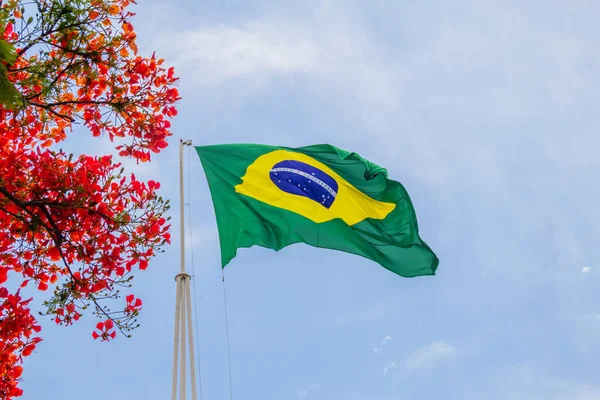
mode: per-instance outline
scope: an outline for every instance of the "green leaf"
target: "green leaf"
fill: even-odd
[[[0,104],[9,109],[13,109],[21,104],[20,98],[20,94],[12,83],[8,80],[8,73],[6,65],[11,65],[16,61],[17,55],[14,46],[10,43],[4,40],[0,40]]]
[[[0,103],[4,106],[9,109],[13,109],[17,107],[22,104],[20,98],[20,94],[15,87],[9,80],[7,74],[7,70],[6,65],[0,62]]]
[[[17,55],[14,46],[10,43],[9,43],[4,40],[0,40],[0,59],[10,65],[12,65],[16,60]]]

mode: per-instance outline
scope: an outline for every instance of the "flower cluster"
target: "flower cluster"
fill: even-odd
[[[135,31],[131,23],[130,0],[32,0],[0,1],[0,42],[14,49],[14,60],[0,60],[7,74],[0,74],[0,85],[12,85],[20,96],[13,106],[0,106],[0,400],[21,395],[18,385],[23,357],[30,355],[39,341],[39,326],[19,292],[9,293],[4,284],[9,278],[22,288],[26,286],[52,293],[43,310],[59,325],[70,325],[79,320],[89,308],[102,319],[92,336],[106,340],[114,338],[117,330],[125,332],[138,326],[136,321],[142,302],[132,295],[127,296],[125,307],[116,312],[109,311],[105,303],[121,297],[120,290],[130,287],[133,269],[146,269],[150,260],[170,240],[168,220],[165,216],[169,204],[159,196],[160,183],[139,181],[134,175],[127,175],[118,161],[111,156],[72,155],[54,149],[76,125],[84,126],[94,136],[102,136],[113,142],[120,157],[131,157],[143,163],[166,147],[170,133],[170,119],[177,114],[175,105],[179,98],[174,71],[153,54],[147,58],[138,54]],[[32,9],[38,14],[27,16]]]

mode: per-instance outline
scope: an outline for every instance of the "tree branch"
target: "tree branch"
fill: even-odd
[[[29,104],[38,107],[45,109],[49,111],[55,115],[63,119],[67,120],[71,122],[75,122],[76,120],[75,118],[65,114],[62,114],[58,112],[51,108],[56,104],[48,104],[33,102],[30,101]]]
[[[34,221],[39,222],[48,230],[50,230],[50,228],[45,224],[43,222],[40,217],[27,208],[23,203],[23,202],[7,190],[4,187],[0,186],[0,193],[4,195],[6,197],[12,202],[31,216]]]
[[[85,52],[74,49],[62,46],[58,44],[50,42],[46,40],[42,40],[40,41],[49,45],[60,49],[72,54],[87,58],[93,58],[99,55],[99,51]]]

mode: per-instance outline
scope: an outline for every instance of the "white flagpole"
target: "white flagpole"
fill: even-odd
[[[174,335],[173,369],[172,382],[172,400],[177,400],[177,381],[179,371],[179,381],[180,384],[179,395],[180,400],[186,400],[186,348],[186,341],[189,341],[189,351],[190,371],[192,394],[192,400],[197,400],[196,393],[196,377],[194,353],[191,305],[190,288],[191,276],[185,272],[185,250],[184,227],[184,197],[183,174],[183,147],[192,145],[191,139],[186,141],[180,141],[180,251],[181,263],[180,272],[175,276],[176,284],[176,301]],[[178,360],[180,364],[180,372],[178,369]]]

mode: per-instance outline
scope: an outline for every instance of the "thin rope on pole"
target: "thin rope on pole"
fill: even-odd
[[[225,318],[226,336],[227,344],[228,366],[229,380],[230,400],[234,399],[233,398],[232,393],[232,375],[231,360],[230,343],[228,317],[228,309],[227,305],[226,296],[225,279],[223,269],[222,270],[222,275],[223,295],[225,314]]]
[[[202,385],[201,360],[200,357],[199,331],[199,327],[196,290],[195,280],[194,279],[192,288],[194,308],[194,316],[196,331],[196,355],[198,367],[198,377],[200,400],[203,400]],[[194,243],[193,237],[191,203],[192,205],[191,196],[191,175],[190,148],[188,148],[188,217],[189,227],[190,243],[192,244],[190,247],[191,256],[192,278],[196,276],[195,270],[194,249],[193,243]]]

